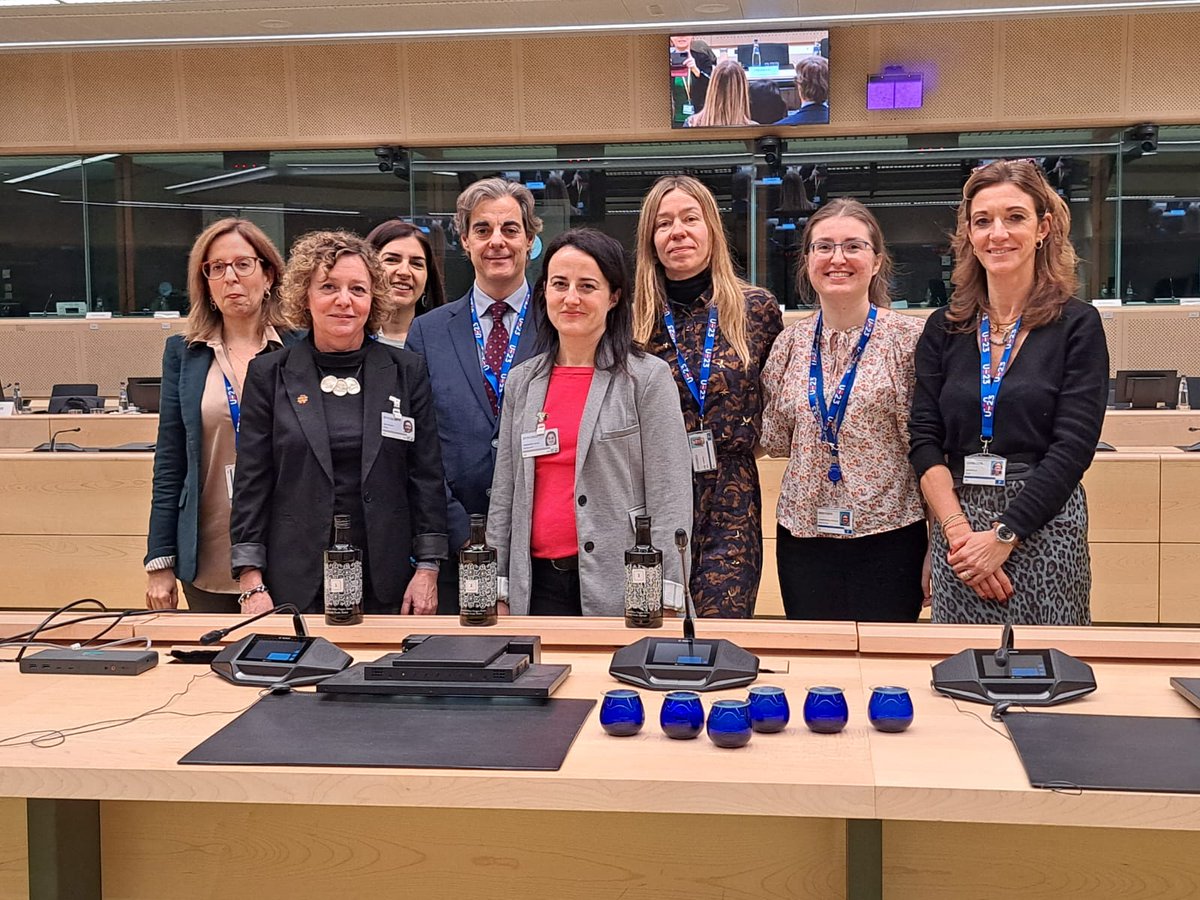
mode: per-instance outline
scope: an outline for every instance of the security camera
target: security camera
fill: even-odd
[[[786,144],[779,136],[769,135],[759,138],[756,142],[756,151],[762,155],[769,172],[772,176],[781,177],[783,173],[783,155],[786,151]]]
[[[1156,153],[1158,149],[1159,133],[1159,126],[1151,123],[1146,123],[1133,126],[1125,133],[1125,140],[1130,150],[1140,155],[1151,155]]]
[[[392,171],[394,167],[394,148],[386,146],[379,146],[374,149],[374,154],[379,161],[378,168],[380,172],[385,173]]]

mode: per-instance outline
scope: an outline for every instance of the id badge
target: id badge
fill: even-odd
[[[963,483],[969,485],[994,486],[1001,487],[1006,484],[1007,459],[998,455],[981,453],[965,457],[964,462]]]
[[[560,449],[559,440],[559,430],[555,428],[546,428],[532,432],[522,433],[521,438],[521,452],[522,458],[531,458],[558,453]]]
[[[233,497],[235,473],[235,465],[231,464],[227,464],[225,467],[225,479],[227,488],[227,492],[229,500],[232,501]]]
[[[717,466],[714,441],[711,430],[706,429],[689,433],[688,438],[693,472],[705,472],[715,470]]]
[[[840,507],[818,507],[816,521],[818,534],[824,534],[849,536],[854,534],[853,521],[854,517],[852,509]]]
[[[413,442],[415,438],[415,422],[413,418],[401,415],[395,412],[381,412],[382,420],[381,434],[385,438]]]

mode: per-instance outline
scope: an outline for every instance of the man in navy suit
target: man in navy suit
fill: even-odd
[[[438,586],[438,612],[458,613],[458,578],[457,551],[467,540],[470,514],[487,514],[496,452],[499,414],[503,403],[503,388],[511,367],[532,355],[537,330],[525,270],[533,243],[543,224],[534,211],[534,197],[523,185],[493,177],[472,184],[458,196],[455,221],[466,253],[474,269],[475,281],[466,295],[415,319],[405,345],[426,359],[436,409],[446,483],[450,559],[442,565]]]
[[[829,120],[829,67],[828,60],[821,56],[814,55],[799,61],[795,68],[795,79],[796,89],[801,101],[801,106],[797,111],[775,123],[779,125],[818,124],[827,124]]]

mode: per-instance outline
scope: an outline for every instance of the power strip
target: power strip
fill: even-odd
[[[47,649],[24,657],[19,661],[20,672],[31,674],[121,675],[138,675],[158,665],[158,652],[150,650],[135,651],[127,650]]]

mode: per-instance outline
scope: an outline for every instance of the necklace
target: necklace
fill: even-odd
[[[361,392],[362,386],[357,376],[361,374],[362,366],[360,365],[353,376],[346,376],[324,375],[319,385],[322,392],[336,396],[356,395]]]

